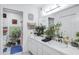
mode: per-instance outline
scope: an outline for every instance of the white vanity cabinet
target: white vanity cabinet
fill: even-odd
[[[34,38],[29,38],[28,41],[28,52],[29,50],[32,54],[37,55],[79,55],[79,49],[76,48],[71,46],[70,44],[67,48],[65,44],[56,42],[57,41],[44,42],[40,40],[45,39],[42,37],[37,37],[37,36]],[[74,51],[73,52],[73,50],[74,50]]]
[[[54,49],[47,46],[43,45],[43,55],[61,55],[63,54],[58,51]]]
[[[56,50],[49,47],[44,44],[40,43],[43,41],[40,42],[35,39],[30,38],[28,43],[28,47],[30,52],[35,55],[61,55],[61,53],[57,51]]]
[[[30,37],[28,45],[28,49],[32,54],[37,55],[42,55],[42,44],[41,44],[35,40],[31,38]]]

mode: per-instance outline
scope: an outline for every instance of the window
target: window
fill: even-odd
[[[42,11],[42,16],[44,16],[48,15],[52,13],[54,13],[61,10],[66,8],[72,5],[66,4],[49,4],[51,5],[47,5],[43,7],[42,8],[41,13]]]

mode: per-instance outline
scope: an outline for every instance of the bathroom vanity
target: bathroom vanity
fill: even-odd
[[[68,47],[63,43],[57,42],[53,40],[52,40],[48,42],[44,42],[41,40],[45,38],[44,37],[40,37],[33,35],[29,37],[28,42],[28,52],[29,50],[32,54],[37,55],[79,55],[79,49],[71,46],[72,45],[68,45]]]

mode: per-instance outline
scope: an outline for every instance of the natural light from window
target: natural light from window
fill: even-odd
[[[56,12],[66,8],[72,5],[68,4],[49,4],[51,5],[47,5],[43,7],[42,8],[41,12],[43,17],[44,16],[45,16]]]

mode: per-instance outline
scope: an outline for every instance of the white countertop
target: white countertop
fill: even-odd
[[[58,51],[64,54],[69,55],[79,55],[79,49],[75,47],[73,47],[70,45],[68,45],[68,47],[63,43],[55,42],[57,41],[52,40],[48,42],[44,42],[40,40],[44,39],[44,37],[32,36],[34,35],[30,36],[30,38],[31,38],[39,42],[40,42],[40,43],[45,45]]]

